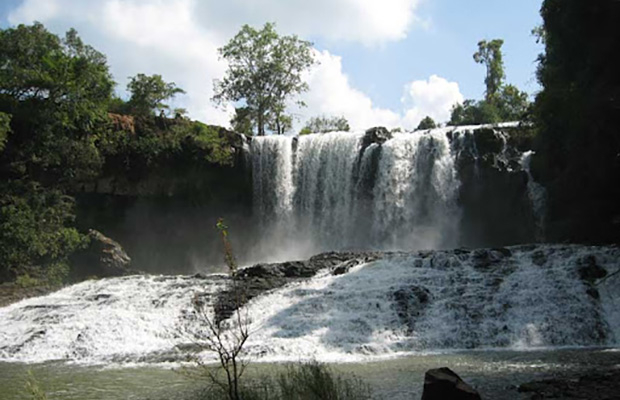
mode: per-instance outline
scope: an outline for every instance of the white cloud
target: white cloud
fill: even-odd
[[[123,91],[128,77],[138,73],[161,74],[166,81],[174,81],[188,93],[175,100],[173,106],[187,108],[191,117],[215,124],[227,125],[232,107],[217,109],[210,100],[213,94],[212,80],[223,76],[227,64],[218,59],[217,51],[239,28],[242,23],[261,24],[268,20],[278,22],[278,29],[284,33],[297,33],[304,37],[320,36],[330,40],[355,41],[371,45],[404,38],[412,25],[421,21],[414,13],[419,0],[317,0],[313,2],[298,0],[281,1],[277,0],[149,0],[26,0],[8,16],[11,24],[40,21],[57,34],[61,34],[74,26],[86,42],[106,54],[113,74]],[[302,122],[308,117],[320,114],[345,116],[355,129],[379,125],[412,128],[427,114],[439,121],[446,120],[452,103],[463,100],[457,84],[432,75],[428,81],[415,81],[407,84],[401,112],[375,106],[367,95],[352,86],[342,68],[341,58],[326,51],[315,51],[319,64],[305,75],[311,89],[301,97],[308,105],[307,109],[290,109],[299,113]]]
[[[206,0],[198,3],[198,15],[207,26],[213,26],[229,36],[237,31],[241,24],[261,25],[267,22],[276,22],[279,30],[288,33],[296,33],[303,37],[319,37],[329,40],[342,40],[373,45],[405,38],[409,30],[420,20],[415,13],[420,0],[302,0]]]
[[[405,113],[403,119],[403,126],[409,129],[414,129],[425,116],[429,116],[439,123],[449,119],[451,107],[456,103],[463,102],[463,96],[460,92],[458,84],[447,80],[436,75],[432,75],[428,80],[418,80],[408,83],[405,87],[405,94],[401,100],[405,108]]]
[[[350,85],[348,78],[342,71],[341,57],[332,55],[327,51],[315,51],[315,58],[319,63],[310,70],[306,78],[311,90],[300,97],[309,107],[299,110],[303,120],[318,115],[345,116],[353,129],[361,129],[379,125],[390,127],[400,126],[400,116],[391,110],[374,107],[370,98]]]

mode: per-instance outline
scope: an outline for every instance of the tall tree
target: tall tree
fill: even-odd
[[[521,91],[514,85],[504,83],[505,77],[501,47],[504,43],[500,38],[489,41],[483,40],[478,43],[478,51],[472,56],[477,63],[484,64],[486,68],[485,83],[486,87],[484,99],[479,101],[471,99],[465,100],[463,104],[457,104],[453,106],[449,125],[471,125],[522,120],[530,105],[527,93]]]
[[[483,40],[478,43],[478,51],[472,56],[477,63],[483,64],[486,68],[486,72],[485,83],[486,87],[485,96],[485,100],[489,102],[493,101],[503,83],[505,76],[502,53],[501,48],[503,44],[503,40],[499,39],[495,39],[490,41]]]
[[[228,69],[223,79],[214,81],[214,101],[220,104],[226,102],[244,102],[255,124],[258,135],[264,135],[266,126],[271,118],[279,118],[285,110],[285,101],[292,96],[308,90],[308,85],[302,80],[301,73],[314,63],[310,42],[301,40],[296,36],[278,36],[273,23],[267,23],[260,31],[245,24],[241,29],[227,44],[218,50],[221,57],[228,62]]]
[[[157,110],[168,110],[169,106],[164,102],[179,94],[186,92],[182,89],[177,87],[174,82],[167,83],[163,80],[161,75],[157,74],[150,76],[140,73],[131,78],[127,86],[127,90],[132,94],[128,104],[131,111],[138,115],[148,115]]]

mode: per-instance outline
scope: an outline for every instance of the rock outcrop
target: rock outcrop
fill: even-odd
[[[448,368],[443,367],[436,369],[432,369],[426,372],[425,376],[422,400],[481,400],[479,393],[469,385],[462,380],[458,375]]]
[[[251,267],[239,270],[233,278],[233,283],[230,289],[220,292],[214,306],[216,321],[227,320],[238,307],[242,306],[255,297],[267,291],[278,288],[295,281],[312,277],[320,270],[328,268],[332,269],[332,274],[337,275],[344,274],[353,266],[379,259],[382,253],[326,252],[312,257],[308,260],[266,264],[257,264]]]
[[[131,259],[120,244],[98,231],[91,229],[88,234],[90,241],[88,247],[75,255],[72,260],[73,270],[72,272],[75,277],[84,278],[92,276],[103,277],[122,276],[133,272],[130,269]]]

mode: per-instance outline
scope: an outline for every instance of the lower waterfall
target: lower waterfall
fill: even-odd
[[[470,349],[530,349],[575,346],[616,346],[620,340],[619,275],[611,275],[620,269],[620,250],[616,247],[592,247],[573,245],[525,245],[496,249],[380,253],[377,260],[360,264],[341,274],[335,274],[333,268],[320,270],[314,277],[294,282],[251,299],[243,311],[249,318],[251,335],[246,348],[252,360],[269,361],[315,359],[325,361],[358,361],[412,354]],[[82,282],[46,296],[24,300],[0,309],[0,361],[35,362],[58,360],[90,364],[119,364],[175,362],[184,360],[192,344],[183,332],[200,328],[201,322],[192,316],[192,302],[197,294],[206,293],[211,300],[228,285],[228,278],[220,275],[203,276],[133,276]],[[597,286],[595,280],[607,275]],[[203,354],[207,361],[213,355]]]

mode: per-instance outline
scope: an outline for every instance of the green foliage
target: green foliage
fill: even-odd
[[[191,123],[190,134],[186,137],[198,148],[204,151],[206,160],[211,163],[222,165],[232,165],[234,161],[234,152],[232,151],[225,138],[221,137],[219,131],[220,128],[203,124],[197,121]]]
[[[488,42],[484,40],[478,43],[478,51],[473,55],[475,62],[486,65],[486,73],[485,82],[486,88],[484,100],[477,101],[470,99],[466,100],[461,104],[454,105],[451,112],[451,117],[448,124],[453,126],[486,124],[510,121],[519,121],[525,118],[530,106],[527,93],[521,91],[513,85],[504,83],[505,76],[501,48],[504,40],[496,39]]]
[[[325,133],[335,131],[350,131],[350,127],[348,121],[343,116],[337,117],[318,116],[310,119],[302,129],[301,128],[300,135],[315,133]]]
[[[12,115],[11,126],[13,133],[6,142],[3,158],[0,162],[0,174],[8,174],[13,177],[27,176],[31,179],[47,184],[66,185],[81,179],[89,179],[96,175],[101,165],[101,160],[94,145],[94,138],[107,119],[107,111],[113,85],[104,56],[81,41],[75,30],[69,30],[63,39],[49,32],[39,22],[31,26],[20,25],[15,28],[0,30],[0,68],[0,111]]]
[[[0,264],[1,272],[5,274],[9,271],[19,271],[26,267],[36,267],[41,270],[40,277],[49,278],[53,284],[59,283],[65,278],[67,271],[66,262],[69,255],[86,244],[86,238],[70,225],[73,221],[73,199],[55,190],[44,189],[33,183],[9,182],[1,185],[2,189],[0,198]]]
[[[620,38],[620,8],[617,1],[607,0],[592,2],[572,0],[544,0],[541,10],[543,24],[540,36],[545,46],[545,53],[539,57],[538,79],[544,89],[536,97],[535,120],[540,129],[536,157],[532,160],[535,175],[547,186],[549,195],[548,214],[549,230],[554,240],[599,241],[620,241],[620,226],[618,222],[620,214],[620,143],[618,131],[620,124],[620,81],[619,77],[620,63],[616,55]]]
[[[425,118],[421,120],[416,130],[422,130],[433,129],[437,128],[437,124],[436,123],[430,116],[426,116]]]
[[[252,110],[247,107],[237,107],[235,110],[235,114],[230,122],[233,130],[235,132],[244,134],[248,136],[252,136],[254,127],[254,121],[252,117]]]
[[[351,400],[358,399],[362,400],[371,398],[369,387],[360,380],[356,378],[343,378],[336,375],[330,368],[323,364],[313,362],[289,366],[286,372],[281,374],[277,379],[279,399],[302,400]]]
[[[499,39],[495,39],[490,41],[483,40],[478,43],[478,51],[473,56],[475,62],[485,65],[486,69],[485,86],[486,84],[485,100],[488,102],[492,102],[503,83],[505,77],[502,53],[500,48],[503,44],[503,40]]]
[[[214,95],[213,100],[219,103],[244,101],[248,117],[253,121],[259,135],[265,135],[265,128],[271,120],[275,120],[274,124],[278,125],[278,120],[284,112],[287,98],[307,90],[307,84],[301,80],[301,73],[314,63],[311,50],[311,43],[300,39],[296,36],[278,36],[273,23],[268,23],[259,31],[245,24],[238,33],[226,45],[219,49],[219,55],[228,62],[229,67],[223,79],[214,81]]]
[[[131,77],[126,89],[131,93],[131,97],[127,105],[132,114],[139,115],[148,115],[158,110],[168,110],[169,106],[164,102],[172,98],[177,94],[181,93],[185,93],[185,91],[177,87],[175,83],[168,83],[163,80],[161,76],[157,74],[150,76],[140,73],[133,77]]]
[[[0,153],[4,149],[6,142],[11,131],[10,125],[11,115],[6,113],[0,112]]]
[[[23,273],[25,274],[20,275],[19,274],[15,280],[15,284],[19,287],[23,288],[27,288],[41,286],[42,284],[41,280],[36,278],[31,277],[28,273]]]
[[[358,378],[354,376],[343,376],[338,374],[331,368],[324,364],[316,362],[288,364],[285,371],[278,373],[273,376],[264,376],[253,381],[248,378],[240,388],[240,399],[247,400],[368,400],[372,398],[372,393],[370,387]],[[216,387],[199,397],[202,400],[218,400],[228,397],[224,389]]]

